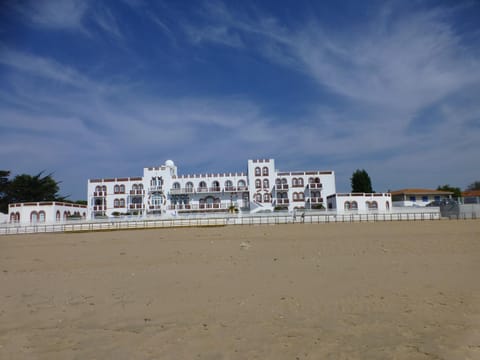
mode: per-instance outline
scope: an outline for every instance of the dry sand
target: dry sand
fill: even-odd
[[[377,223],[217,227],[65,234],[49,234],[0,237],[0,359],[377,359],[480,359],[480,221],[393,222]]]

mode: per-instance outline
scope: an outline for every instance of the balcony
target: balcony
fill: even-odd
[[[129,207],[129,209],[141,209],[143,208],[143,204],[130,204]]]
[[[199,211],[207,211],[224,210],[228,209],[228,205],[226,204],[219,203],[215,203],[213,204],[183,204],[171,205],[167,208],[170,210],[174,210]]]
[[[289,199],[277,199],[276,201],[278,205],[287,204],[289,204]]]
[[[130,195],[142,195],[144,194],[144,190],[130,190]]]
[[[189,194],[194,193],[194,188],[175,188],[170,190],[170,194],[174,195],[181,194]]]
[[[276,190],[279,191],[287,191],[289,189],[289,185],[287,184],[276,184],[275,187]]]
[[[203,187],[198,187],[197,189],[197,193],[212,193],[221,192],[221,188],[219,187],[209,187],[211,188]]]
[[[309,183],[309,188],[312,189],[322,189],[323,185],[320,183]]]
[[[237,191],[248,191],[248,186],[238,186],[237,189]]]
[[[95,205],[93,208],[94,211],[102,211],[106,210],[106,206],[100,205]]]
[[[319,197],[312,197],[311,199],[310,197],[310,202],[313,203],[323,203],[323,198]]]
[[[95,191],[93,194],[94,197],[102,197],[106,196],[106,192],[102,191]]]
[[[160,185],[156,185],[158,186],[150,186],[149,188],[149,192],[161,192],[162,190],[162,186]]]

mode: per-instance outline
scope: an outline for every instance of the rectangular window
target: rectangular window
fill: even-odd
[[[410,196],[410,201],[415,202],[416,202],[416,197],[414,196]]]
[[[422,199],[423,202],[428,202],[428,196],[423,196]]]

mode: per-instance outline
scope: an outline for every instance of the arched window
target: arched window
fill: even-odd
[[[194,186],[192,182],[187,182],[186,185],[186,191],[189,192],[193,192]]]
[[[173,184],[173,189],[180,189],[180,183],[176,182],[174,183]]]
[[[368,201],[366,201],[365,204],[367,209],[370,209],[371,207],[371,203]]]
[[[262,195],[258,193],[255,195],[255,200],[258,202],[262,202]]]
[[[226,180],[224,184],[226,190],[229,191],[233,190],[233,184],[231,180]]]
[[[114,188],[114,193],[117,194],[120,192],[120,188],[119,185],[115,185]]]
[[[299,193],[295,192],[293,194],[293,199],[294,201],[298,200],[298,194]]]
[[[56,215],[56,221],[60,221],[61,219],[61,215],[60,211],[57,210]]]
[[[371,206],[372,209],[378,209],[378,203],[376,201],[372,201]]]
[[[269,171],[268,167],[263,167],[262,171],[262,175],[264,176],[268,176],[269,175]]]
[[[199,191],[206,191],[207,189],[207,185],[205,181],[201,181],[199,184]]]
[[[303,178],[299,178],[298,181],[298,186],[304,186],[304,182]]]
[[[138,190],[138,185],[137,184],[133,184],[132,189],[133,190]]]
[[[64,211],[63,215],[63,219],[64,221],[67,220],[68,215],[66,211]]]
[[[212,190],[215,191],[220,191],[220,184],[219,182],[215,180],[215,181],[212,182]]]
[[[275,184],[277,185],[281,185],[282,183],[280,178],[278,178],[275,180]]]
[[[143,190],[143,184],[138,184],[138,190]]]
[[[320,182],[320,178],[318,177],[316,177],[314,181],[315,183],[319,184]]]
[[[36,211],[32,211],[30,215],[30,222],[33,223],[37,223],[38,221],[38,215]]]
[[[82,216],[85,220],[86,216],[86,214],[87,213],[83,212]]]
[[[95,188],[95,192],[99,192],[102,191],[102,187],[100,186],[96,186]]]
[[[255,170],[255,176],[259,176],[261,175],[261,171],[260,167],[256,167]]]
[[[357,210],[358,209],[358,205],[356,201],[352,201],[351,205],[351,209],[353,210]]]
[[[120,201],[119,206],[123,208],[125,207],[125,199],[120,199]]]
[[[107,191],[107,189],[106,185],[103,185],[102,187],[102,191],[105,192]]]
[[[308,180],[308,182],[309,184],[314,183],[314,178],[312,177],[311,176]]]
[[[114,208],[118,208],[119,206],[119,199],[114,199]]]
[[[239,188],[241,190],[246,188],[246,184],[244,180],[239,180],[237,184],[237,185]]]
[[[386,210],[389,210],[390,206],[390,205],[389,201],[386,201]]]
[[[351,207],[351,205],[349,201],[346,201],[344,204],[344,208],[345,210],[349,210]]]
[[[20,222],[20,214],[18,211],[16,214],[16,221],[19,222]]]
[[[266,193],[265,195],[264,193],[264,202],[268,203],[269,201],[270,203],[270,194]]]
[[[288,183],[287,179],[286,178],[282,178],[281,183],[282,181],[282,185],[287,185]]]
[[[263,182],[263,188],[265,189],[269,189],[269,181],[268,179],[264,179]]]
[[[261,188],[261,181],[260,179],[256,179],[255,182],[255,186],[257,189]]]
[[[298,183],[297,178],[293,178],[292,181],[292,186],[295,187],[296,187]]]
[[[16,220],[16,215],[15,213],[11,213],[10,216],[10,222],[15,222]]]
[[[305,193],[301,192],[299,193],[298,194],[298,199],[300,200],[304,200],[304,194]]]
[[[119,189],[120,193],[125,193],[125,185],[121,184],[123,185],[120,185],[120,191]]]
[[[39,212],[38,215],[38,221],[41,222],[45,222],[46,218],[45,210],[44,212],[43,210]]]

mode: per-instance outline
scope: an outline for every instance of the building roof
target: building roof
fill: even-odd
[[[480,190],[470,190],[462,192],[462,196],[465,197],[480,197]]]
[[[419,188],[406,188],[408,189],[403,189],[392,191],[391,192],[391,196],[398,195],[453,195],[453,192],[440,190],[425,189]]]

